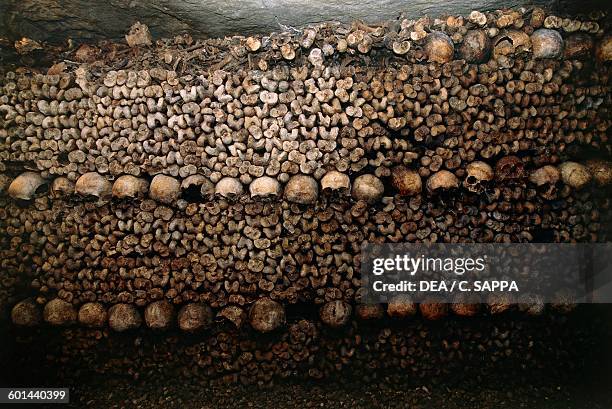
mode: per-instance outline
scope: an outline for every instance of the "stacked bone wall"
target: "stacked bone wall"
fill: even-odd
[[[390,317],[498,314],[517,308],[528,314],[540,314],[545,307],[536,300],[524,305],[413,305],[408,299],[380,307],[360,306],[359,251],[364,242],[599,242],[609,240],[609,187],[612,177],[609,140],[611,40],[603,18],[580,20],[548,16],[540,9],[519,9],[457,17],[392,21],[379,26],[327,24],[268,36],[198,41],[183,36],[146,46],[103,48],[82,46],[45,74],[22,68],[6,72],[0,80],[0,159],[2,190],[0,213],[0,303],[16,326],[84,326],[126,331],[140,327],[162,330],[178,327],[187,333],[222,325],[262,332],[310,330],[321,323],[332,328],[350,327],[352,320]],[[303,305],[316,309],[315,316],[299,316]]]

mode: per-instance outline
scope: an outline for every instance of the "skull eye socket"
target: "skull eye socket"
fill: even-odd
[[[477,178],[475,176],[471,175],[469,175],[466,180],[470,184],[475,184],[479,182]]]
[[[546,182],[536,186],[536,188],[537,190],[546,191],[554,189],[558,186],[557,185],[556,183]]]
[[[35,189],[34,195],[39,195],[45,193],[47,193],[49,190],[49,184],[47,183],[43,183]]]
[[[345,193],[347,190],[348,189],[344,186],[328,186],[324,188],[323,187],[323,192],[330,194],[339,193]]]

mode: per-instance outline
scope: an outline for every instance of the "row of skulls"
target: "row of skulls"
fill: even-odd
[[[158,174],[149,183],[146,179],[128,175],[121,176],[112,183],[105,177],[95,172],[90,172],[80,176],[74,184],[65,177],[57,177],[51,184],[51,193],[55,198],[75,193],[84,197],[92,196],[101,199],[112,197],[120,199],[143,197],[148,192],[150,198],[165,204],[173,204],[179,199],[184,191],[195,188],[202,198],[209,198],[215,195],[231,199],[245,194],[243,185],[238,178],[224,177],[215,184],[202,175],[192,175],[180,181],[170,176]],[[611,163],[591,160],[586,166],[570,160],[557,166],[547,165],[530,172],[528,180],[537,186],[552,190],[560,180],[571,188],[582,189],[595,177],[599,185],[609,185]],[[496,177],[501,182],[524,178],[527,174],[519,157],[508,156],[498,160],[495,171],[487,162],[475,161],[467,165],[465,178],[462,184],[469,192],[482,193]],[[371,174],[358,175],[352,182],[347,174],[332,170],[324,175],[320,182],[322,191],[327,194],[351,194],[354,199],[374,203],[384,196],[385,186],[381,179]],[[300,204],[314,204],[319,197],[319,183],[311,176],[299,174],[291,177],[284,188],[284,197],[287,201]],[[32,200],[48,183],[37,172],[24,172],[13,180],[8,187],[8,194],[15,199]],[[391,183],[401,196],[409,196],[421,193],[423,185],[419,172],[399,165],[391,173]],[[280,197],[283,189],[277,179],[265,176],[253,180],[248,187],[251,199],[268,199]],[[454,173],[441,169],[427,179],[425,186],[429,194],[460,187],[460,182]],[[548,191],[543,198],[552,199],[552,191]]]

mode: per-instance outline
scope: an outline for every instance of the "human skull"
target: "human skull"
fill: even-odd
[[[105,198],[110,196],[112,191],[112,185],[105,177],[95,172],[87,172],[77,179],[75,186],[75,192],[80,195],[85,196],[93,196],[99,198]]]
[[[492,167],[486,163],[481,161],[475,161],[467,165],[466,169],[467,175],[463,183],[464,187],[468,190],[475,193],[482,193],[487,188],[489,183],[494,177],[494,173]]]
[[[179,198],[180,192],[180,185],[179,181],[172,177],[161,174],[157,174],[150,183],[149,195],[151,198],[165,204],[170,204],[174,202]]]
[[[243,193],[243,186],[239,179],[230,177],[224,177],[216,184],[215,189],[215,194],[219,195],[223,197],[231,199],[235,198],[239,196]]]
[[[195,194],[199,194],[202,199],[207,199],[211,198],[214,194],[215,190],[215,186],[208,178],[204,176],[199,174],[194,174],[196,175],[191,175],[184,179],[181,184],[181,188],[183,197],[190,192]]]
[[[459,187],[459,182],[456,176],[451,172],[447,170],[440,170],[429,177],[426,184],[427,189],[429,193],[436,193],[440,191],[447,190]]]
[[[513,156],[506,156],[498,161],[495,168],[495,174],[496,178],[500,181],[508,181],[521,179],[525,177],[525,172],[524,165],[520,158]]]
[[[295,175],[290,178],[286,185],[284,194],[286,199],[291,202],[302,204],[312,204],[316,203],[318,196],[318,186],[317,182],[313,177],[305,175]]]
[[[321,180],[321,184],[323,192],[327,194],[345,194],[349,192],[350,188],[350,181],[349,176],[345,174],[335,170],[331,170],[324,175]]]
[[[268,298],[259,298],[252,306],[249,312],[249,320],[252,327],[259,332],[269,332],[281,326],[285,323],[286,317],[284,308],[282,304]]]
[[[148,189],[148,183],[145,179],[138,178],[132,175],[123,175],[116,179],[113,185],[112,192],[113,197],[120,198],[132,198],[144,196]]]
[[[37,173],[33,172],[24,172],[15,178],[10,184],[7,191],[10,196],[16,199],[29,200],[33,199],[47,184],[46,180]]]
[[[281,189],[280,184],[277,179],[267,176],[262,176],[252,181],[249,187],[251,198],[257,198],[264,199],[275,198],[279,196]]]
[[[397,166],[391,170],[391,181],[394,188],[403,196],[410,196],[419,194],[422,189],[422,181],[420,175],[416,171],[409,169],[404,166]]]
[[[74,183],[65,177],[59,177],[54,179],[51,185],[50,191],[52,198],[58,198],[70,195],[74,193],[75,187]]]
[[[586,166],[575,162],[568,161],[563,163],[558,167],[561,173],[561,177],[564,183],[575,189],[581,189],[587,185],[588,185],[592,178],[592,177]]]
[[[453,59],[454,51],[454,44],[447,34],[440,32],[433,32],[428,34],[425,41],[424,50],[430,62],[447,63]]]
[[[510,54],[523,52],[531,50],[531,39],[526,33],[520,30],[506,30],[494,39],[494,47],[493,52],[494,56],[508,55]]]
[[[552,200],[556,198],[558,193],[558,189],[557,185],[561,177],[560,171],[554,166],[550,165],[546,165],[536,170],[530,175],[529,180],[531,183],[535,184],[540,195],[547,200]]]
[[[352,195],[355,200],[362,200],[371,204],[379,200],[384,195],[384,186],[381,180],[373,174],[365,174],[357,177],[354,182],[352,190]]]
[[[544,28],[535,31],[531,36],[532,49],[534,58],[542,59],[549,58],[556,58],[560,57],[563,51],[563,39],[558,31]]]

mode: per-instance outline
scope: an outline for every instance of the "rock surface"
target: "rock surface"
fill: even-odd
[[[419,17],[425,14],[467,14],[474,9],[487,10],[507,7],[537,5],[556,10],[572,11],[579,7],[581,12],[602,3],[595,0],[581,2],[533,0],[521,2],[513,0],[494,1],[490,0],[480,0],[473,2],[462,0],[436,1],[418,0],[408,3],[400,0],[370,1],[355,0],[339,1],[314,0],[305,3],[294,0],[243,0],[194,2],[185,0],[153,0],[149,2],[136,2],[124,0],[101,2],[90,0],[10,0],[0,2],[0,16],[4,16],[0,29],[0,35],[16,39],[24,37],[61,43],[67,36],[77,40],[108,38],[122,40],[131,25],[138,21],[148,26],[154,38],[171,37],[180,32],[189,32],[200,37],[220,37],[238,33],[242,34],[259,33],[282,30],[282,26],[299,27],[327,20],[375,22],[396,17],[401,13],[410,18]]]

